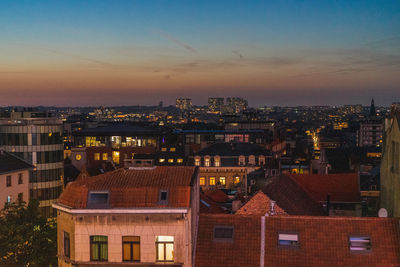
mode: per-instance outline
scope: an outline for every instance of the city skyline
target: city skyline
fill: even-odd
[[[400,80],[400,36],[398,32],[400,25],[400,3],[396,1],[377,2],[373,1],[339,1],[333,2],[307,1],[300,3],[295,1],[253,2],[230,1],[203,2],[187,1],[183,2],[129,1],[81,1],[55,2],[3,1],[0,10],[0,28],[3,36],[0,45],[0,106],[16,105],[31,106],[43,105],[66,106],[88,106],[155,105],[162,100],[167,105],[173,104],[176,97],[191,97],[196,105],[206,102],[208,97],[238,96],[248,99],[250,106],[270,106],[368,104],[373,96],[378,105],[389,105],[400,100],[399,88]]]

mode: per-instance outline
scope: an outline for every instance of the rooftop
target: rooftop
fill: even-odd
[[[0,150],[0,174],[14,172],[28,169],[33,168],[33,166],[27,162],[12,154],[4,151]]]
[[[197,174],[197,167],[171,166],[173,167],[162,166],[148,168],[119,169],[99,175],[82,179],[69,183],[59,198],[58,203],[75,209],[82,209],[87,208],[88,200],[88,196],[90,192],[107,192],[109,195],[109,208],[140,208],[163,207],[190,207],[190,191]],[[168,198],[166,202],[161,203],[159,198],[161,189],[167,191]]]

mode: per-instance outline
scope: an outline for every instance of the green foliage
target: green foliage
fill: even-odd
[[[27,205],[23,202],[6,204],[0,215],[0,266],[19,266],[34,267],[57,266],[57,227],[55,219],[48,220],[40,215],[38,201],[33,200]]]

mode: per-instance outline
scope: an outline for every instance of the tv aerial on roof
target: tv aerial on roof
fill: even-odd
[[[382,217],[380,218],[384,217],[388,217],[388,213],[386,209],[384,208],[380,208],[382,209],[379,209],[378,213],[378,217]]]

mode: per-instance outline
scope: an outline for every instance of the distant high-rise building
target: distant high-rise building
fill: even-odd
[[[188,98],[177,98],[176,101],[176,107],[180,109],[181,110],[191,110],[192,108],[192,99]]]
[[[62,191],[64,166],[63,159],[63,140],[62,136],[63,130],[62,122],[48,113],[29,110],[0,114],[0,147],[4,150],[17,156],[32,164],[35,168],[30,171],[29,189],[30,199],[37,199],[40,205],[40,209],[43,215],[47,217],[53,216],[53,209],[51,205],[57,200]]]
[[[382,121],[380,120],[367,120],[360,123],[359,138],[359,140],[358,144],[360,147],[367,146],[374,146],[379,147],[382,145],[383,125]]]
[[[222,111],[224,104],[224,98],[208,98],[208,111],[214,113],[218,113]]]
[[[228,97],[227,100],[227,105],[228,109],[230,112],[238,114],[247,109],[248,105],[248,101],[242,98],[238,97]]]
[[[372,98],[371,102],[370,111],[370,117],[375,117],[376,115],[376,111],[374,103],[374,99]]]

